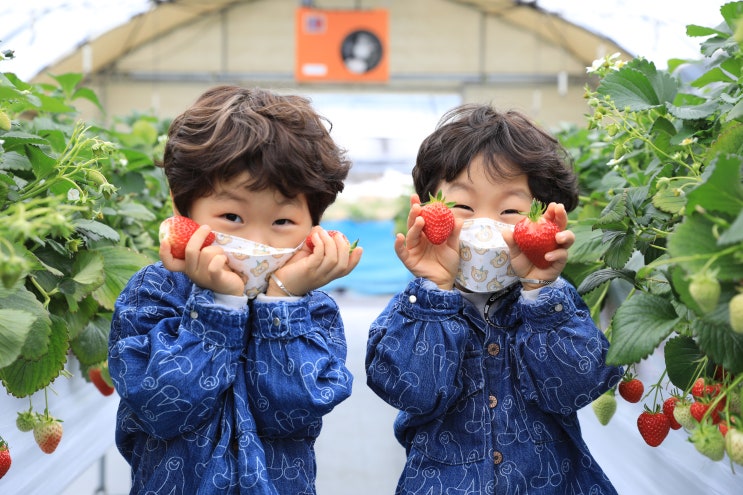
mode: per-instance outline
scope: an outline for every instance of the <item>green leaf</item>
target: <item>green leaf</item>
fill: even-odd
[[[580,294],[585,294],[595,289],[605,283],[617,279],[624,279],[634,286],[635,280],[635,272],[631,270],[617,270],[608,268],[595,271],[586,277],[577,289]]]
[[[42,305],[31,292],[21,286],[11,290],[4,289],[0,285],[0,308],[15,309],[22,308],[22,310],[32,315],[33,321],[30,327],[26,333],[26,337],[21,350],[21,355],[27,359],[36,359],[47,351],[51,322],[50,322],[48,313]]]
[[[569,259],[571,263],[594,263],[602,256],[605,249],[602,238],[604,236],[600,230],[593,230],[591,224],[587,222],[583,222],[569,226],[575,235],[575,242],[570,248],[570,254]]]
[[[110,315],[105,317],[99,314],[95,317],[87,324],[76,338],[70,341],[70,345],[71,349],[82,364],[88,366],[104,361],[107,357],[108,345],[108,336],[110,331],[111,321]]]
[[[20,398],[28,396],[50,384],[61,372],[67,359],[67,353],[69,346],[67,333],[64,321],[60,318],[52,316],[52,322],[48,348],[46,352],[38,358],[28,359],[21,357],[10,365],[0,369],[0,379],[9,393],[14,396]]]
[[[704,359],[704,355],[700,350],[693,338],[685,336],[678,336],[670,339],[665,343],[664,350],[664,357],[669,380],[678,388],[683,391],[689,390],[696,376],[700,366],[700,362]]]
[[[740,157],[728,156],[718,156],[714,162],[706,166],[702,176],[703,183],[687,195],[687,214],[692,213],[698,205],[707,211],[724,213],[736,216],[743,206],[743,186],[741,186],[741,179],[740,168],[741,164]]]
[[[678,214],[683,210],[686,205],[687,199],[684,191],[689,189],[686,187],[691,184],[698,183],[698,179],[690,177],[681,177],[679,178],[672,178],[665,182],[661,183],[659,189],[653,197],[652,200],[653,205],[660,210],[672,214]]]
[[[102,256],[93,251],[82,251],[77,254],[73,265],[72,278],[78,285],[90,288],[89,293],[103,283],[104,276],[103,269],[104,265]]]
[[[690,37],[701,37],[713,35],[725,35],[725,33],[715,29],[707,27],[690,24],[686,26],[686,34]]]
[[[657,71],[653,63],[640,59],[635,59],[618,71],[610,73],[604,78],[597,89],[598,93],[610,98],[619,109],[628,109],[632,111],[642,111],[657,107],[667,102],[673,102],[677,89],[677,84],[671,75],[664,71]]]
[[[148,257],[126,248],[120,247],[103,247],[96,250],[103,258],[105,267],[105,280],[103,284],[93,292],[93,296],[100,305],[109,310],[113,310],[115,302],[124,287],[134,273],[141,268],[151,262]]]
[[[743,372],[743,335],[734,332],[728,324],[715,321],[710,318],[700,318],[692,321],[692,327],[698,340],[699,346],[714,362],[720,364],[731,373],[735,374]]]
[[[667,298],[657,296],[643,292],[637,292],[629,299],[623,302],[616,311],[612,321],[612,340],[606,359],[608,363],[616,365],[636,363],[650,355],[654,350],[673,330],[678,323],[679,319],[672,305]]]
[[[720,248],[714,235],[715,224],[700,214],[696,213],[686,217],[676,228],[675,232],[669,237],[668,246],[669,253],[686,272],[691,274],[696,273],[706,268],[717,270],[719,280],[734,280],[743,278],[743,265],[735,258],[734,254],[719,255]],[[709,266],[708,263],[714,258],[714,260]]]
[[[12,151],[11,151],[0,155],[0,170],[26,171],[32,169],[31,163],[25,155]]]
[[[604,242],[608,244],[608,248],[605,253],[604,258],[605,263],[610,267],[616,269],[622,269],[626,264],[635,250],[636,234],[630,229],[624,232],[620,232],[610,231],[605,233]]]
[[[721,234],[718,240],[718,245],[723,246],[739,242],[743,242],[743,209],[742,209],[735,220],[727,230]]]
[[[22,347],[32,326],[36,318],[33,314],[20,309],[0,308],[0,368],[8,365],[18,358],[21,352]]]
[[[75,229],[81,232],[91,240],[96,241],[103,239],[110,240],[117,243],[120,238],[118,232],[106,224],[94,220],[84,219],[75,219],[73,222]]]
[[[687,120],[695,120],[704,119],[713,115],[718,110],[720,105],[718,101],[714,100],[711,100],[698,105],[678,106],[671,103],[666,103],[666,106],[670,114],[680,119]]]

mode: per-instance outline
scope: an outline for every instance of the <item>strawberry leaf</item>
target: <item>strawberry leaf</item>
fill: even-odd
[[[735,374],[743,372],[743,362],[740,358],[743,354],[743,335],[734,332],[724,320],[715,319],[715,314],[711,314],[706,317],[695,319],[692,323],[692,327],[698,339],[699,346],[714,362],[718,363],[729,372]]]
[[[152,261],[142,254],[137,253],[129,249],[117,246],[110,247],[103,247],[96,250],[102,257],[105,268],[105,280],[92,294],[96,301],[103,307],[109,310],[113,310],[116,299],[128,281],[132,274],[142,267]]]
[[[682,336],[678,336],[668,340],[665,345],[664,358],[669,379],[675,386],[681,390],[688,390],[698,375],[699,362],[705,357],[692,337]]]
[[[607,354],[607,362],[614,365],[636,363],[647,357],[673,330],[680,320],[673,306],[666,298],[643,292],[637,292],[617,309],[613,318],[612,343]]]

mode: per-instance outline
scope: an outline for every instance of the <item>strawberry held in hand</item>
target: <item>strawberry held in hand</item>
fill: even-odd
[[[175,259],[185,259],[185,253],[186,245],[194,233],[201,226],[188,217],[180,216],[174,216],[166,219],[161,223],[159,230],[159,239],[161,243],[167,241],[171,248],[171,253]],[[215,239],[215,235],[212,231],[207,237],[202,245],[202,249],[212,244]]]
[[[358,240],[354,241],[354,243],[350,243],[345,235],[341,232],[337,230],[326,230],[327,234],[332,238],[339,236],[349,245],[349,252],[354,250],[358,244]],[[312,252],[315,246],[312,237],[312,233],[308,234],[305,240],[305,244]]]
[[[543,214],[545,210],[544,204],[534,198],[526,218],[522,219],[514,228],[513,237],[519,248],[535,266],[541,269],[546,269],[552,264],[543,257],[547,253],[555,250],[559,247],[554,236],[561,230],[556,224],[544,218]]]
[[[453,231],[455,224],[454,215],[450,208],[455,203],[446,202],[440,190],[435,197],[429,194],[430,198],[428,202],[422,204],[421,215],[425,221],[423,232],[431,243],[437,245],[444,243]]]

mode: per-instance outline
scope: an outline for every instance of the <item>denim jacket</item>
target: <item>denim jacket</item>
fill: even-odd
[[[535,301],[527,301],[518,289],[510,290],[486,323],[482,310],[463,298],[459,290],[443,291],[424,279],[412,280],[404,292],[395,296],[370,328],[366,362],[368,385],[385,401],[400,411],[394,425],[397,440],[406,448],[407,460],[395,493],[436,495],[449,494],[617,494],[582,439],[576,412],[618,382],[624,370],[604,364],[609,342],[593,322],[588,309],[574,288],[562,279],[542,289]]]
[[[343,325],[336,303],[326,294],[317,290],[297,299],[257,298],[238,310],[214,303],[214,292],[197,287],[183,273],[172,273],[157,262],[134,275],[116,302],[109,342],[109,368],[120,400],[116,429],[116,445],[132,468],[132,494],[149,493],[186,494],[315,494],[315,469],[314,442],[321,430],[322,417],[351,394],[352,376],[345,366],[346,346]]]

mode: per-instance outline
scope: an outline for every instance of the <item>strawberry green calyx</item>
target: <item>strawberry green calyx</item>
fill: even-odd
[[[533,199],[528,212],[522,213],[526,215],[532,222],[537,222],[542,215],[543,215],[546,210],[546,206],[542,202],[535,198]]]
[[[724,457],[725,451],[725,439],[718,427],[708,422],[699,423],[699,427],[694,430],[689,437],[689,441],[693,443],[697,451],[714,461],[719,461]]]

